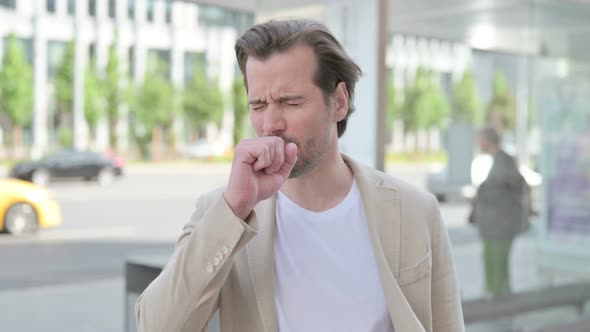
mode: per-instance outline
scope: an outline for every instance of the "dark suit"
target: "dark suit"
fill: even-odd
[[[510,291],[509,259],[512,241],[517,234],[523,230],[526,210],[523,201],[523,195],[527,187],[514,159],[503,151],[499,151],[494,157],[493,165],[486,179],[478,189],[476,198],[473,203],[473,217],[483,241],[484,261],[486,280],[486,288],[492,295],[498,295]]]

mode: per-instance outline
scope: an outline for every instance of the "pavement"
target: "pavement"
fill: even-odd
[[[0,236],[0,331],[60,331],[116,332],[125,330],[125,312],[131,308],[136,297],[125,298],[123,268],[126,257],[141,254],[168,251],[173,247],[174,240],[193,209],[195,199],[200,193],[224,183],[229,170],[227,165],[189,167],[183,166],[140,166],[130,167],[125,179],[109,188],[102,188],[87,184],[57,184],[50,187],[64,209],[64,226],[53,230],[45,230],[33,237],[16,239],[5,235]],[[481,259],[481,244],[474,229],[465,222],[468,211],[466,204],[441,204],[441,211],[452,241],[461,293],[464,299],[483,297],[483,277]],[[535,243],[533,231],[518,238],[513,248],[511,263],[513,287],[515,291],[535,288],[548,283],[537,273]],[[499,321],[468,326],[468,332],[516,331],[558,322],[573,320],[577,317],[574,309],[558,308],[517,317],[509,321]],[[399,165],[387,171],[422,187],[427,165],[411,166]]]
[[[126,312],[132,313],[132,307],[137,297],[133,295],[125,297],[122,270],[123,256],[114,254],[121,248],[114,248],[111,253],[121,261],[120,271],[109,275],[109,271],[100,270],[94,275],[84,277],[73,273],[69,281],[61,283],[46,283],[29,288],[25,283],[20,287],[0,290],[0,320],[3,326],[2,331],[85,331],[89,332],[124,331]],[[481,248],[479,242],[472,242],[453,246],[456,266],[463,299],[477,298],[483,295],[483,278],[481,266]],[[543,284],[535,273],[535,258],[534,241],[529,235],[517,240],[515,244],[511,263],[513,274],[512,282],[515,290],[527,290]],[[467,329],[471,332],[512,331],[519,327],[539,327],[550,322],[575,320],[577,316],[574,309],[560,308],[520,317],[508,323],[501,321],[491,323],[472,325]],[[144,253],[150,251],[169,250],[172,245],[160,244],[161,248],[153,247],[138,248],[131,252]],[[40,278],[51,278],[52,270],[43,276],[39,271],[31,275]],[[104,242],[104,248],[116,247],[116,243]],[[99,241],[95,246],[101,246]],[[84,251],[78,253],[83,256]],[[70,249],[75,248],[73,243]],[[74,264],[81,263],[75,260]]]

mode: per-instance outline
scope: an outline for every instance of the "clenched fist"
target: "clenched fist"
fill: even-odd
[[[271,136],[244,140],[236,147],[228,185],[224,194],[224,198],[236,216],[244,221],[257,203],[270,197],[278,191],[289,177],[297,159],[297,146],[293,143],[285,144],[282,138]]]

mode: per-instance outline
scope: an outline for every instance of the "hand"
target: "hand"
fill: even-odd
[[[286,144],[281,138],[272,136],[243,140],[236,148],[228,185],[224,195],[225,200],[238,218],[245,220],[257,203],[274,195],[282,186],[288,178],[297,160],[297,146],[293,143]]]

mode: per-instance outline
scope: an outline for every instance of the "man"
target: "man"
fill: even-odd
[[[322,24],[307,20],[269,21],[252,27],[236,43],[236,55],[247,87],[251,121],[258,137],[243,141],[237,146],[227,187],[205,195],[199,199],[196,210],[179,239],[174,255],[159,277],[145,291],[137,302],[137,323],[140,331],[202,331],[215,311],[220,309],[220,331],[356,331],[454,331],[463,331],[462,312],[449,241],[433,197],[387,175],[364,166],[339,152],[338,139],[344,132],[349,115],[354,111],[352,100],[360,69],[347,55],[340,44]]]
[[[519,171],[516,163],[512,157],[502,150],[500,146],[501,142],[498,134],[494,128],[485,128],[480,131],[478,137],[479,148],[483,152],[489,154],[493,157],[493,163],[488,175],[479,187],[473,203],[473,210],[469,220],[477,225],[483,244],[483,255],[486,283],[486,290],[489,295],[494,296],[510,292],[509,260],[512,242],[515,236],[522,231],[529,212],[527,200],[528,186]]]

